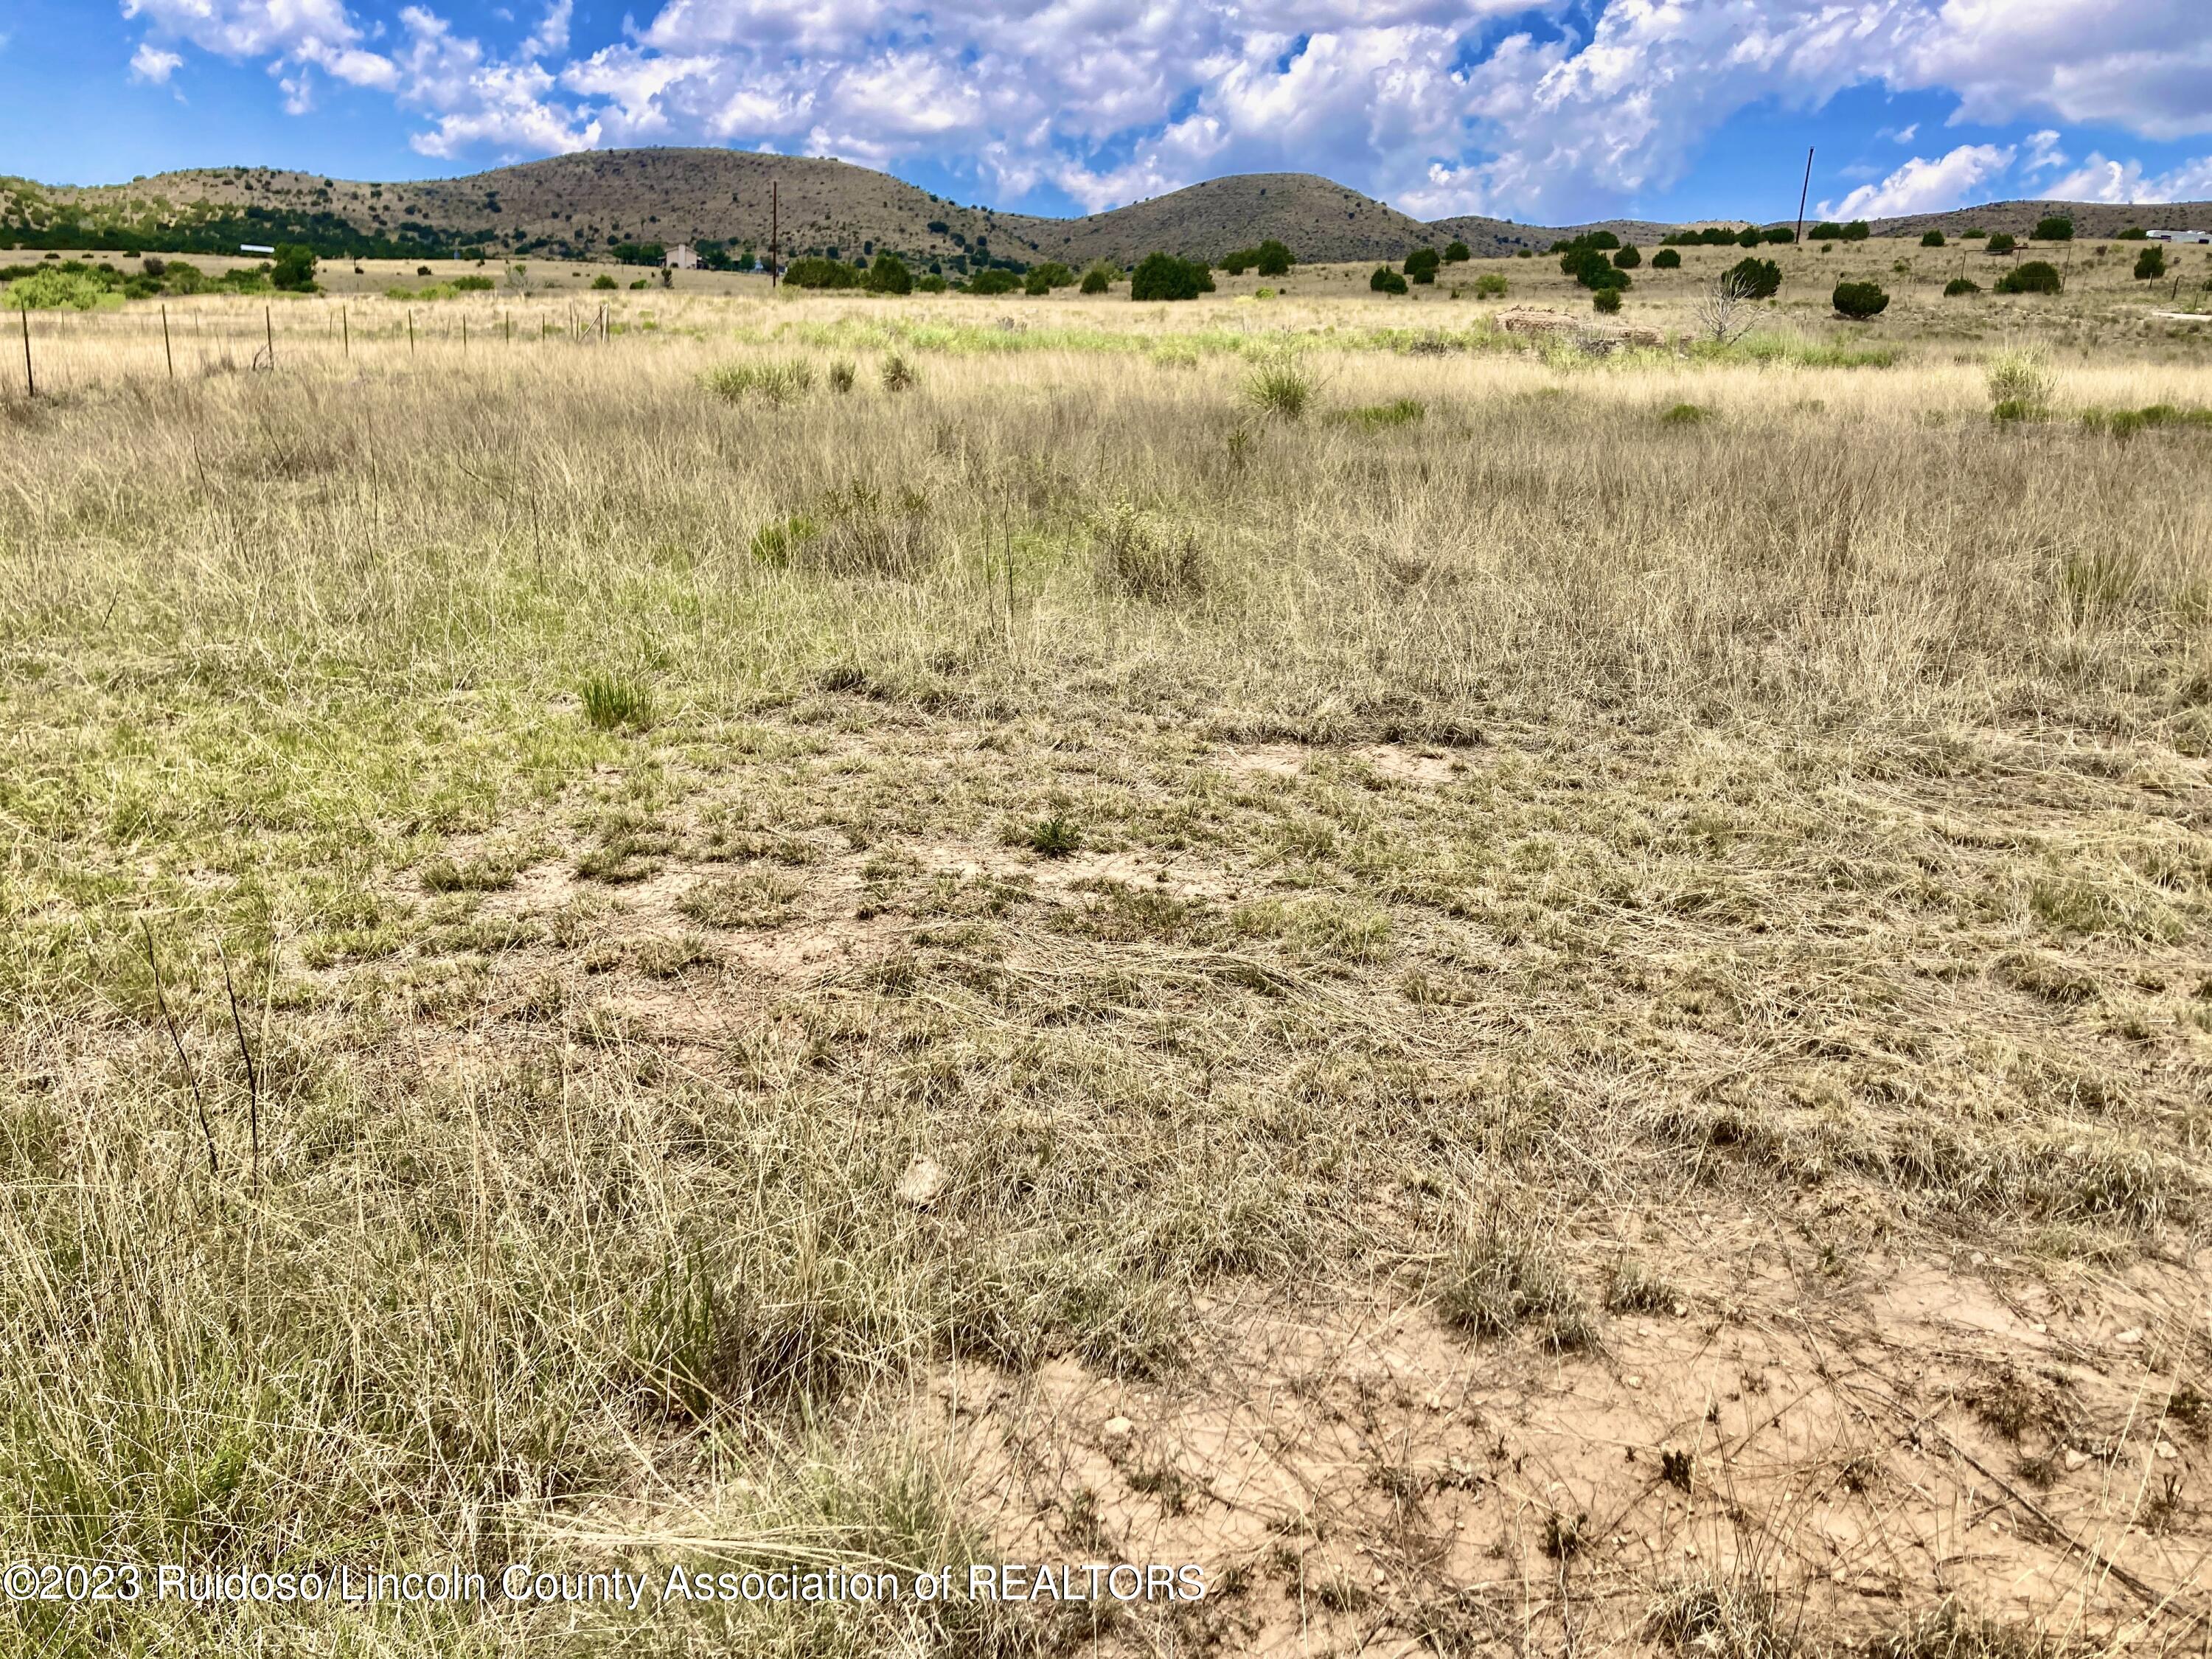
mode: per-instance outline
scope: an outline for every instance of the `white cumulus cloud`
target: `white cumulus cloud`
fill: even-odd
[[[173,72],[183,64],[181,54],[159,49],[146,42],[142,42],[131,57],[130,64],[132,78],[155,85],[166,84]],[[4,44],[4,37],[0,37],[0,44]]]
[[[1958,147],[1939,158],[1914,157],[1879,182],[1853,190],[1838,203],[1820,204],[1822,216],[1839,219],[1878,218],[1944,210],[1966,204],[1982,185],[2009,168],[2016,153],[2013,147],[1983,144]]]

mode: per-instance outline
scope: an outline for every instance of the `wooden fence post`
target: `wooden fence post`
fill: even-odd
[[[27,304],[20,308],[20,315],[21,322],[27,393],[29,398],[35,398],[36,392],[27,319],[28,307]]]
[[[173,344],[166,304],[162,304],[161,310],[166,359],[169,380],[173,382],[175,378]]]

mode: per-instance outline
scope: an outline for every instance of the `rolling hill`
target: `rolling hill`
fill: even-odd
[[[1306,262],[1396,259],[1416,246],[1463,240],[1477,257],[1502,257],[1595,227],[1648,245],[1671,228],[1652,221],[1610,220],[1594,227],[1546,228],[1469,215],[1425,223],[1325,178],[1294,173],[1218,178],[1099,214],[1063,220],[959,204],[882,173],[834,160],[698,148],[582,152],[444,180],[376,183],[267,168],[229,167],[173,172],[113,185],[73,187],[0,178],[0,246],[217,252],[246,242],[305,241],[328,256],[429,257],[475,249],[489,258],[605,258],[620,244],[709,243],[766,252],[771,237],[771,187],[779,198],[781,243],[786,254],[858,255],[893,249],[924,264],[1060,261],[1079,268],[1101,258],[1126,265],[1156,250],[1217,260],[1233,249],[1275,236]],[[2082,236],[2108,236],[2133,223],[2150,228],[2212,225],[2212,203],[2128,207],[2017,201],[1877,222],[1877,234],[1917,235],[1928,228],[2028,231],[2046,212],[2070,211]]]

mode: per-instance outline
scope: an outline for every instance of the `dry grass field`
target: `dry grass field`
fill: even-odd
[[[112,311],[32,318],[40,397],[0,396],[0,1561],[282,1571],[816,1570],[1124,1561],[1202,1565],[1204,1601],[550,1604],[0,1602],[0,1650],[26,1655],[1666,1654],[1953,1659],[2203,1650],[2212,1601],[2212,334],[2156,320],[2124,270],[2056,301],[1947,302],[1899,276],[1890,314],[1852,330],[1795,288],[1741,343],[1595,354],[1501,333],[1496,301],[1373,299],[1304,270],[1274,301],[877,300],[708,291],[177,302]],[[1681,330],[1701,279],[1639,280],[1621,321]],[[1543,260],[1494,262],[1520,301],[1578,305]]]

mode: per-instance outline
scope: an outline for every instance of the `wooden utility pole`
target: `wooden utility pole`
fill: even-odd
[[[166,360],[167,367],[168,378],[173,383],[175,377],[174,371],[173,355],[169,323],[165,303],[161,309]]]
[[[264,306],[264,326],[270,372],[273,374],[276,368],[276,361],[273,337],[273,318],[271,307]]]
[[[779,276],[780,204],[777,184],[772,181],[771,189],[771,245],[769,269],[772,292],[776,289]]]
[[[1813,146],[1808,148],[1803,185],[1801,188],[1801,202],[1796,226],[1796,245],[1802,247],[1803,236],[1805,209],[1809,194],[1809,179],[1814,152]]]
[[[36,392],[27,319],[28,309],[27,305],[21,307],[19,313],[21,323],[27,392],[29,398],[35,398]]]

